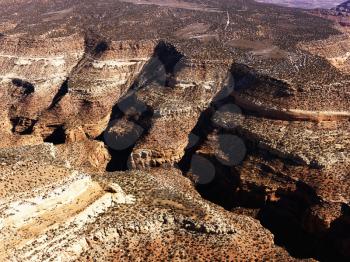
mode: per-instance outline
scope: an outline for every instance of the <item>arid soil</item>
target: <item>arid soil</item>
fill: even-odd
[[[0,261],[290,261],[300,260],[343,261],[350,260],[350,77],[349,32],[346,26],[340,24],[334,10],[312,11],[247,1],[222,0],[140,1],[123,0],[85,1],[3,0],[0,6]]]

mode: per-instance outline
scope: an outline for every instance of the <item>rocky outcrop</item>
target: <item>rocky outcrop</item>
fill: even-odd
[[[16,37],[11,36],[1,38],[0,62],[1,66],[0,76],[1,94],[2,103],[1,104],[2,116],[1,121],[4,128],[0,131],[8,140],[15,141],[20,144],[17,140],[24,140],[15,135],[18,134],[30,135],[33,131],[35,125],[39,117],[47,108],[72,69],[80,59],[83,53],[83,38],[79,38],[79,34],[70,36],[52,39],[36,39]],[[28,140],[35,141],[40,141],[39,137],[28,136]],[[66,44],[74,40],[74,45]],[[15,137],[10,137],[13,132]]]
[[[145,105],[153,114],[151,119],[145,119],[139,120],[140,125],[144,127],[145,134],[139,139],[133,149],[130,159],[130,163],[133,168],[145,168],[166,165],[173,165],[181,160],[185,152],[188,142],[188,135],[195,126],[201,112],[205,110],[222,88],[227,80],[227,65],[224,63],[218,63],[191,61],[184,60],[178,62],[172,73],[164,79],[165,83],[162,85],[152,82],[141,88],[135,93],[136,99]]]
[[[229,260],[277,260],[286,261],[300,259],[349,260],[349,114],[350,99],[346,29],[330,21],[304,11],[247,1],[90,1],[65,0],[51,1],[0,1],[0,260],[31,261],[111,260],[126,261],[182,260],[186,261]]]
[[[66,261],[77,260],[87,260],[92,257],[99,260],[117,259],[126,260],[143,259],[149,261],[160,258],[205,260],[210,257],[237,259],[241,258],[272,257],[276,259],[291,260],[284,250],[274,247],[272,235],[255,220],[245,216],[235,216],[203,200],[193,189],[190,182],[175,170],[156,169],[150,173],[136,172],[110,174],[109,176],[92,176],[65,166],[55,154],[52,145],[14,150],[0,150],[1,168],[1,181],[6,184],[1,191],[0,217],[1,237],[0,256],[2,260],[35,260],[60,259]],[[24,179],[22,171],[32,170],[31,176],[27,176],[31,183]],[[191,248],[184,246],[178,243],[191,243]],[[254,233],[249,232],[254,227]]]
[[[155,45],[152,41],[138,42],[112,42],[108,43],[103,41],[85,39],[79,35],[70,35],[72,36],[50,39],[32,39],[16,37],[6,37],[1,39],[2,43],[6,48],[2,49],[0,55],[2,67],[2,98],[7,103],[2,105],[4,112],[4,122],[7,131],[22,134],[33,134],[37,137],[47,138],[59,128],[67,129],[78,128],[83,129],[87,136],[95,138],[101,134],[107,125],[113,105],[128,88],[136,77],[138,73],[152,54]],[[74,40],[74,46],[69,44]],[[11,125],[7,124],[10,118]]]
[[[257,218],[274,233],[280,244],[285,245],[289,252],[297,256],[314,256],[324,260],[333,257],[344,259],[347,255],[346,248],[348,244],[346,233],[339,236],[339,232],[348,226],[348,215],[347,211],[349,200],[348,183],[350,160],[348,156],[349,130],[348,121],[329,121],[317,123],[310,121],[289,121],[244,114],[235,104],[229,104],[224,106],[215,113],[209,123],[213,128],[191,157],[188,175],[196,183],[199,190],[204,197],[242,214],[242,207],[246,209],[243,214],[249,214]],[[196,160],[201,159],[202,169],[198,169]],[[284,235],[291,235],[288,240]],[[309,250],[314,250],[314,254]]]
[[[127,90],[132,83],[143,66],[152,54],[154,46],[152,41],[142,43],[140,42],[109,42],[99,41],[91,46],[85,47],[88,49],[81,60],[70,74],[69,79],[66,83],[67,93],[60,97],[55,98],[50,107],[41,117],[34,131],[44,136],[50,133],[51,127],[63,126],[70,129],[75,128],[81,128],[88,137],[95,138],[101,134],[106,129],[112,108],[115,103]]]
[[[12,36],[0,38],[2,48],[0,52],[1,73],[0,71],[2,90],[6,90],[4,96],[8,97],[8,106],[12,107],[9,113],[11,118],[17,118],[37,119],[41,112],[47,108],[70,72],[82,57],[84,49],[84,39],[78,35],[71,35],[71,36],[52,39],[36,39],[16,37]],[[73,42],[73,45],[68,45],[69,42]]]

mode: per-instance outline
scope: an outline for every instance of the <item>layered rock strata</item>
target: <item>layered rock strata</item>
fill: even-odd
[[[114,121],[111,126],[112,136],[114,127],[125,125],[125,123],[122,119],[134,122],[140,129],[139,135],[134,137],[134,141],[130,140],[130,146],[133,146],[129,161],[130,167],[135,168],[144,168],[155,167],[165,165],[173,165],[181,160],[183,156],[188,143],[188,135],[195,126],[198,119],[202,111],[204,111],[223,87],[228,77],[228,65],[223,62],[218,63],[210,61],[203,62],[187,59],[182,57],[173,65],[164,65],[160,60],[165,58],[156,56],[145,68],[136,84],[126,98],[120,102],[119,106],[121,109],[132,100],[137,104],[137,111],[125,112],[120,120]],[[143,79],[144,75],[149,77],[148,70],[156,70],[157,74],[154,79]],[[130,125],[128,130],[124,131],[129,133],[136,129],[134,125]],[[129,104],[130,108],[135,105]],[[110,139],[107,139],[107,144]]]
[[[0,2],[0,260],[9,261],[95,260],[99,261],[210,260],[291,260],[307,258],[323,260],[349,260],[349,77],[347,48],[349,36],[345,27],[305,11],[246,1],[93,1],[89,0],[31,1],[18,0]]]
[[[260,219],[263,224],[275,232],[281,244],[286,245],[289,251],[296,255],[311,255],[313,250],[318,250],[319,259],[329,259],[337,255],[342,260],[348,256],[347,249],[349,244],[345,228],[349,225],[348,221],[349,195],[348,189],[350,160],[349,144],[350,130],[348,118],[312,118],[298,115],[293,117],[286,117],[285,110],[276,115],[277,110],[255,110],[258,106],[242,106],[243,112],[234,104],[228,104],[219,109],[207,123],[212,126],[212,130],[198,148],[194,156],[200,156],[211,161],[215,165],[214,175],[204,186],[199,183],[202,176],[193,166],[189,171],[188,175],[198,184],[199,189],[203,196],[237,212],[241,213],[240,207],[248,208],[242,213],[250,214]],[[235,91],[232,102],[236,101],[238,105],[242,105],[241,99],[237,99]],[[284,234],[292,236],[290,242],[285,242]],[[245,143],[241,144],[235,142],[236,137]],[[342,236],[336,237],[341,230],[345,230]],[[260,103],[259,108],[270,106]],[[320,104],[318,112],[323,111]],[[294,222],[282,221],[286,219]],[[209,168],[209,164],[203,163]]]
[[[292,260],[282,249],[274,247],[272,235],[255,220],[245,216],[235,216],[203,200],[193,189],[190,182],[175,170],[156,169],[150,173],[136,172],[110,174],[109,176],[93,176],[83,172],[76,171],[63,163],[55,153],[53,146],[47,145],[22,149],[0,150],[1,168],[1,181],[6,184],[1,191],[0,216],[1,235],[0,258],[4,260],[50,261],[54,259],[66,261],[95,259],[103,261],[116,259],[130,261],[137,259],[148,261],[161,258],[190,260],[194,259],[205,260],[214,256],[220,259],[232,259],[265,257],[287,260]],[[30,175],[25,179],[28,170],[32,170]],[[248,232],[247,228],[254,229],[254,233]],[[187,243],[185,247],[181,243]]]

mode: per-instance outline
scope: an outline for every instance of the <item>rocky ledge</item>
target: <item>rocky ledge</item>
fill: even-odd
[[[1,168],[1,183],[5,183],[1,190],[0,217],[1,235],[0,260],[14,260],[43,261],[62,260],[67,261],[96,259],[101,261],[114,260],[143,260],[152,261],[166,258],[170,259],[207,260],[214,256],[219,259],[256,259],[260,257],[292,260],[287,253],[273,244],[273,236],[255,220],[243,215],[235,215],[202,199],[192,186],[191,182],[174,169],[155,169],[150,172],[139,171],[93,175],[73,169],[67,160],[61,157],[50,143],[26,148],[0,150]]]
[[[298,260],[347,261],[350,256],[350,193],[350,141],[349,34],[346,28],[318,13],[246,1],[102,1],[5,1],[0,3],[0,234],[0,261],[144,261],[165,260],[169,261]]]

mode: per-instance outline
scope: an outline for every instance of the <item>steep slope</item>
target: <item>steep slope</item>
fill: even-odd
[[[349,260],[349,137],[350,103],[348,49],[349,35],[346,29],[331,21],[302,10],[247,1],[95,1],[87,0],[31,1],[19,0],[0,2],[0,202],[0,260],[38,261],[63,260],[134,261],[172,260],[205,261],[214,257],[220,260],[293,260],[298,259]]]
[[[53,147],[48,144],[34,147],[19,149],[0,150],[1,168],[1,180],[7,185],[2,187],[0,209],[2,210],[0,219],[1,235],[0,256],[1,260],[42,261],[57,259],[65,261],[97,259],[101,261],[112,260],[136,260],[152,261],[159,258],[180,259],[196,259],[205,260],[213,256],[219,259],[232,259],[266,257],[287,260],[292,260],[281,248],[274,247],[272,235],[253,219],[243,216],[235,216],[201,199],[191,186],[190,182],[175,170],[155,170],[150,173],[137,172],[119,173],[95,177],[65,166]],[[31,169],[31,178],[25,174]],[[254,233],[247,230],[254,228]]]

